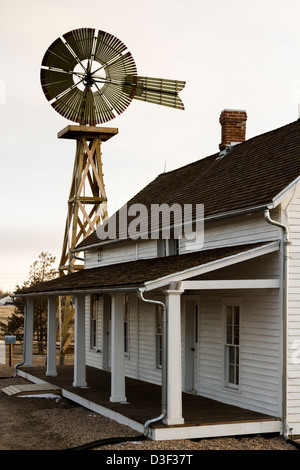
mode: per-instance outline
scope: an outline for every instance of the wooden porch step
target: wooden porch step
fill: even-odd
[[[1,391],[10,396],[17,396],[35,394],[41,394],[48,393],[61,394],[61,389],[58,387],[54,385],[48,384],[28,384],[24,385],[19,384],[21,385],[14,385],[6,387],[2,389],[3,390]]]

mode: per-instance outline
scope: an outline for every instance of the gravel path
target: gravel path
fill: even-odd
[[[6,424],[0,427],[0,450],[61,450],[76,447],[97,440],[118,437],[137,436],[137,432],[128,427],[117,423],[107,418],[86,409],[64,398],[25,397],[8,396],[0,391],[0,404],[1,422]],[[134,451],[149,450],[158,451],[165,450],[169,451],[184,450],[196,451],[201,450],[298,450],[279,436],[256,436],[252,437],[224,438],[193,440],[183,440],[155,442],[149,440],[143,441],[126,442],[93,448],[100,451],[111,450],[127,450]],[[22,378],[0,378],[0,389],[16,383],[30,383]]]

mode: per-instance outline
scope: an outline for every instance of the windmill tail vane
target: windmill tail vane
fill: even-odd
[[[148,77],[135,76],[133,77],[126,77],[123,86],[124,91],[135,99],[140,100],[184,110],[184,105],[179,96],[179,92],[184,88],[186,82],[181,81]]]
[[[41,85],[47,99],[55,110],[60,114],[70,120],[81,124],[92,125],[100,124],[108,121],[120,114],[129,106],[133,99],[139,100],[183,110],[184,106],[179,96],[179,92],[186,86],[184,81],[138,76],[135,62],[131,54],[120,40],[112,35],[100,30],[96,34],[95,29],[83,28],[68,32],[53,42],[47,50],[42,60],[41,77]]]

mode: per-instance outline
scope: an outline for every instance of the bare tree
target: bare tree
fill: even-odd
[[[16,290],[40,284],[43,282],[53,279],[57,274],[57,270],[52,266],[57,259],[48,252],[41,252],[36,261],[30,266],[29,279],[23,283],[22,287],[16,285]],[[34,331],[37,341],[39,353],[43,353],[46,345],[47,335],[47,298],[43,296],[36,298],[34,304]],[[21,339],[23,333],[24,311],[24,304],[19,302],[14,311],[13,315],[8,318],[8,324],[0,323],[0,327],[4,334],[12,334],[16,335],[18,339]]]

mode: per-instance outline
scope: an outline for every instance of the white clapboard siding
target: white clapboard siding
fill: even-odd
[[[153,239],[154,240],[149,239],[151,240],[139,240],[137,243],[137,248],[138,252],[137,255],[137,259],[145,259],[157,257],[157,240]]]
[[[100,249],[90,250],[86,251],[85,256],[85,269],[103,266],[105,265],[133,261],[137,259],[137,250],[135,242],[129,243],[118,243],[107,246]]]
[[[181,240],[180,251],[182,253],[199,250],[200,249],[209,249],[218,248],[222,246],[231,246],[243,244],[254,243],[259,241],[278,240],[280,232],[278,228],[267,223],[262,213],[247,216],[243,216],[211,222],[204,222],[204,242],[202,246],[201,239],[199,243],[183,239]]]
[[[85,254],[85,269],[103,266],[113,264],[133,261],[139,259],[144,259],[157,257],[157,240],[141,240],[128,243],[113,244],[109,246],[103,246],[100,250],[98,249],[88,250]]]
[[[280,386],[281,382],[280,375],[280,331],[279,327],[280,309],[280,302],[278,290],[267,290],[251,291],[234,291],[230,293],[230,297],[236,296],[242,299],[240,341],[240,390],[232,390],[224,385],[224,342],[225,336],[222,303],[222,297],[228,297],[228,291],[201,294],[200,310],[199,385],[198,392],[208,397],[227,403],[234,403],[235,405],[276,416],[280,416]]]
[[[287,209],[288,220],[290,232],[289,259],[289,267],[288,290],[289,299],[288,304],[288,318],[289,322],[288,337],[289,353],[288,376],[288,426],[293,429],[293,435],[300,435],[300,353],[297,352],[300,342],[300,194],[299,187],[296,190],[293,198]]]

